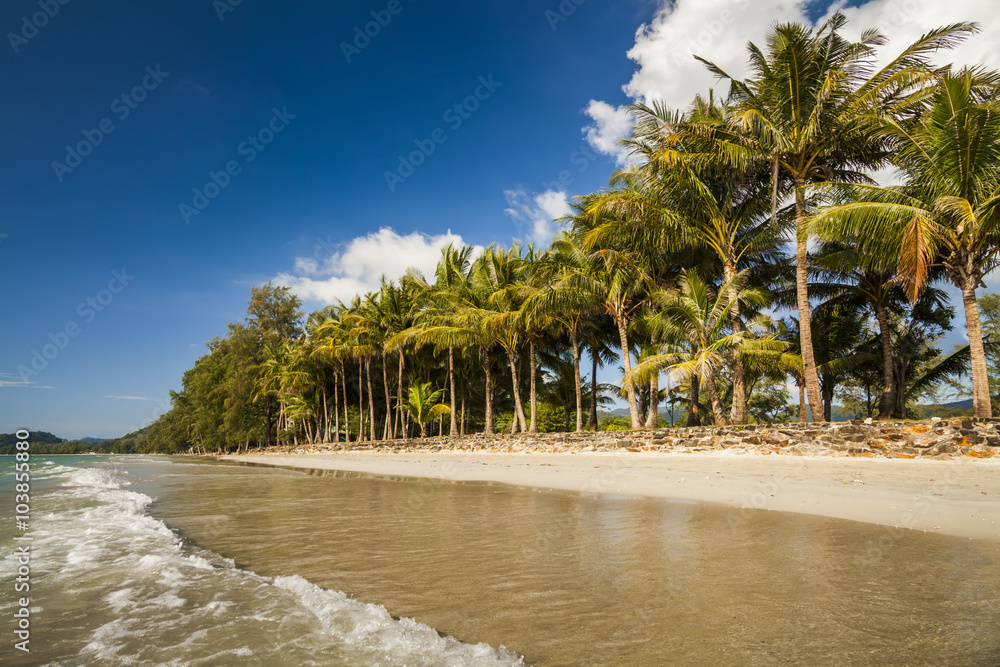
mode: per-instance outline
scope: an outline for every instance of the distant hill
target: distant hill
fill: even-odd
[[[30,452],[34,454],[75,454],[91,452],[108,453],[122,449],[115,446],[116,441],[94,438],[87,438],[69,441],[58,437],[50,433],[41,431],[29,432]],[[0,455],[12,455],[17,452],[16,445],[18,439],[15,433],[9,434],[0,434]]]
[[[65,442],[65,440],[47,432],[37,431],[29,432],[29,440],[33,445],[37,443],[47,443],[52,444]],[[18,439],[14,433],[9,434],[0,434],[0,447],[14,446]]]

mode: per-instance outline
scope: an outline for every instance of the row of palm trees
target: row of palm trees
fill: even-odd
[[[494,398],[500,390],[512,400],[512,431],[537,432],[541,352],[563,345],[573,363],[577,431],[584,430],[583,351],[588,349],[595,368],[613,345],[621,361],[621,392],[628,402],[631,428],[654,427],[662,374],[687,382],[689,423],[699,423],[700,392],[706,391],[714,423],[747,423],[748,379],[767,372],[791,376],[814,408],[830,403],[832,388],[821,387],[815,345],[825,332],[813,332],[813,305],[841,313],[846,290],[873,315],[879,332],[883,389],[877,417],[901,416],[889,326],[895,302],[940,297],[931,284],[945,279],[962,291],[968,333],[975,417],[991,417],[986,360],[975,297],[984,276],[996,266],[1000,237],[997,208],[1000,199],[1000,75],[977,68],[936,68],[929,58],[977,32],[975,24],[959,23],[928,32],[885,65],[877,65],[886,37],[870,29],[854,42],[843,37],[844,17],[839,13],[817,29],[793,23],[774,26],[763,48],[749,44],[749,76],[741,80],[704,61],[730,87],[725,97],[701,96],[684,112],[655,103],[634,105],[635,129],[627,141],[635,165],[612,175],[608,190],[578,198],[563,230],[543,252],[530,246],[444,248],[432,282],[413,270],[398,281],[384,280],[377,291],[311,315],[305,337],[273,353],[258,382],[258,396],[279,396],[282,419],[305,425],[308,439],[330,438],[347,420],[347,373],[357,378],[360,439],[394,438],[406,433],[428,397],[448,396],[449,434],[461,434],[465,423],[465,391],[456,389],[456,361],[481,373],[484,433],[495,431]],[[407,361],[425,357],[428,349],[446,370],[445,393],[433,391]],[[872,176],[893,168],[902,184],[884,188]],[[784,326],[767,313],[782,307],[798,314]],[[591,387],[591,427],[598,392]],[[304,395],[321,396],[310,406]]]

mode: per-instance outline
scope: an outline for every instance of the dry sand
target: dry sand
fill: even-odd
[[[412,454],[342,452],[325,454],[225,456],[227,460],[286,467],[349,471],[378,475],[468,481],[499,482],[514,485],[572,491],[699,501],[733,507],[803,513],[902,527],[962,537],[1000,541],[1000,459],[951,461],[716,454],[616,453],[513,454],[448,452]]]

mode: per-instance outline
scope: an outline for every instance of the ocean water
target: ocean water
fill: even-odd
[[[31,595],[30,651],[25,655],[14,647],[13,632],[3,632],[5,643],[0,653],[10,664],[91,665],[510,665],[522,663],[519,655],[482,644],[465,644],[409,618],[393,618],[384,607],[355,600],[341,592],[322,589],[293,572],[270,578],[236,567],[232,558],[192,545],[147,511],[154,498],[135,488],[142,475],[152,480],[174,466],[164,460],[108,457],[35,457],[32,461],[31,562],[30,593],[14,593],[17,564],[13,554],[13,536],[19,533],[8,510],[2,519],[3,556],[0,560],[0,616],[9,621],[16,607],[15,597]],[[5,457],[2,472],[4,500],[12,499],[12,457]]]
[[[31,654],[20,654],[6,628],[0,658],[11,664],[104,665],[545,665],[1000,664],[1000,543],[958,539],[831,519],[637,498],[601,497],[481,483],[461,483],[212,463],[197,458],[93,457],[34,457],[32,488]],[[0,537],[0,615],[11,630],[16,607],[14,541],[12,460],[0,462]]]

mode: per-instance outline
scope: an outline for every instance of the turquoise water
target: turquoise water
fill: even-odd
[[[26,656],[5,645],[0,654],[10,664],[136,665],[664,665],[776,665],[1000,664],[1000,545],[920,533],[889,534],[886,528],[840,520],[637,498],[584,496],[491,484],[457,483],[213,463],[200,458],[92,457],[34,457],[32,491],[31,653]],[[0,485],[6,505],[0,512],[0,615],[9,623],[16,605],[12,504],[12,459],[0,461]]]

